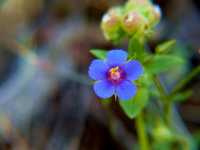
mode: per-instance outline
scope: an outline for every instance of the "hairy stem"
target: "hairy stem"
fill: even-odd
[[[169,99],[169,97],[165,89],[161,83],[158,77],[154,76],[154,77],[153,79],[156,86],[160,94],[162,101],[163,99],[164,109],[164,116],[165,114],[164,118],[168,126],[171,126],[171,115],[172,107],[172,103]]]
[[[142,111],[140,114],[140,115],[137,116],[136,121],[136,127],[139,140],[140,150],[150,150],[150,148],[147,134],[146,134],[147,132],[145,130],[144,115]]]
[[[174,122],[178,121],[173,119],[175,119],[173,115],[174,111],[173,113],[173,101],[171,101],[171,94],[168,94],[163,86],[160,81],[158,77],[154,77],[154,79],[153,79],[156,86],[160,94],[162,101],[163,99],[164,109],[164,118],[168,127],[173,128],[171,129],[175,128],[174,126]],[[182,134],[181,139],[182,140],[178,139],[181,144],[183,145],[183,149],[185,150],[189,150],[190,149],[189,145],[189,141],[187,140],[190,138],[185,132],[183,136]],[[195,75],[197,73],[195,70]],[[187,138],[184,137],[184,135],[186,136]],[[182,124],[182,122],[178,122]],[[194,76],[194,73],[192,73],[193,74]],[[180,126],[179,127],[180,129]]]

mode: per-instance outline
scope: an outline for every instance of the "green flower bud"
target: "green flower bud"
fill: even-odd
[[[132,1],[136,3],[136,4],[140,4],[143,5],[148,3],[150,1],[146,0],[130,0],[128,1]]]
[[[103,16],[101,24],[101,28],[102,28],[105,38],[106,36],[106,39],[111,40],[116,40],[120,38],[121,32],[121,9],[120,7],[116,7],[111,9]]]
[[[103,16],[101,26],[104,31],[112,31],[117,29],[120,25],[120,17],[116,14],[114,10],[112,10],[110,11]]]
[[[156,5],[153,5],[149,7],[146,13],[147,15],[147,17],[150,23],[150,26],[153,26],[157,24],[160,20],[161,16],[161,12],[160,7]]]
[[[152,32],[152,27],[159,22],[161,16],[161,12],[159,7],[155,5],[155,6],[149,1],[151,0],[128,0],[124,6],[119,7],[115,7],[111,9],[104,15],[102,19],[101,26],[104,35],[107,40],[116,41],[116,42],[120,40],[123,36],[127,35],[131,35],[131,36],[137,32],[140,33],[145,36],[149,36]]]
[[[146,22],[145,18],[142,15],[135,11],[133,11],[131,12],[126,15],[125,16],[123,19],[122,26],[123,28],[129,35],[134,33],[141,29],[141,28],[145,26]]]
[[[140,11],[142,9],[143,9],[151,3],[147,0],[130,0],[125,4],[125,8],[123,9],[125,9],[125,13],[132,11],[137,11],[135,10]]]

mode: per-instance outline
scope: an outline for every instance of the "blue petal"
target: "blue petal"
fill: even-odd
[[[107,61],[110,66],[120,65],[124,63],[125,63],[126,59],[127,61],[127,57],[128,55],[126,54],[128,53],[122,50],[112,50],[108,52],[107,55]]]
[[[107,98],[111,97],[114,93],[115,89],[115,87],[107,81],[105,80],[101,80],[103,81],[98,81],[94,84],[93,88],[97,96],[104,99]]]
[[[133,83],[130,82],[132,81],[126,81],[128,80],[124,81],[118,86],[117,85],[116,92],[116,93],[120,100],[128,100],[132,98],[136,93],[137,88],[136,87]]]
[[[127,79],[130,80],[135,80],[139,78],[139,75],[140,77],[143,73],[143,68],[140,62],[133,60],[135,61],[129,61],[128,63],[124,64],[123,68],[125,71],[127,75]]]
[[[89,69],[88,73],[91,78],[95,80],[100,80],[105,78],[106,76],[106,72],[108,69],[108,65],[102,60],[100,60],[96,59],[95,61],[94,59],[89,67]]]

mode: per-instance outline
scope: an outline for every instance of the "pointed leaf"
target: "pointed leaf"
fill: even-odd
[[[147,104],[149,98],[149,94],[147,89],[145,88],[141,88],[140,90],[139,88],[136,95],[133,99],[126,101],[119,100],[121,101],[119,102],[121,107],[127,116],[132,119],[136,117],[143,109]]]
[[[105,59],[107,51],[106,50],[98,49],[93,49],[89,51],[91,52],[90,53],[97,58],[101,59]]]
[[[168,41],[167,41],[163,43],[162,43],[155,48],[157,49],[155,49],[157,53],[167,53],[172,50],[175,46],[176,44],[176,40],[170,40]]]
[[[145,61],[145,66],[149,73],[156,74],[170,70],[170,69],[175,67],[179,67],[179,65],[181,65],[185,64],[185,60],[180,57],[173,55],[165,55],[167,54],[160,55],[156,54],[158,55],[153,55],[146,63]]]
[[[172,97],[172,100],[175,101],[184,101],[188,99],[192,94],[192,91],[188,90],[189,91],[183,91],[185,92],[178,93]]]

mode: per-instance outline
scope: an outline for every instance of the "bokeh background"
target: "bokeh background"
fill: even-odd
[[[133,146],[137,141],[137,137],[134,125],[134,121],[127,118],[121,110],[117,102],[113,101],[110,105],[104,105],[94,94],[91,87],[91,82],[87,75],[88,65],[93,58],[89,52],[91,48],[111,49],[116,47],[109,42],[105,40],[99,26],[102,16],[110,7],[124,3],[126,0],[0,0],[0,150],[113,150],[128,150],[133,148]],[[189,61],[189,65],[184,69],[189,72],[191,69],[200,64],[200,0],[155,0],[153,1],[161,7],[163,16],[160,23],[157,27],[157,31],[155,35],[149,43],[150,47],[154,48],[156,43],[169,39],[177,39],[181,47],[182,51]],[[187,100],[175,106],[179,113],[188,130],[193,135],[196,142],[200,144],[200,76],[196,76],[186,87],[192,89],[193,93]],[[127,43],[123,42],[119,47],[127,48]]]

